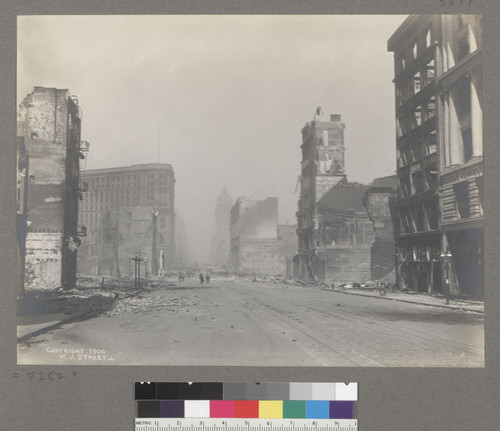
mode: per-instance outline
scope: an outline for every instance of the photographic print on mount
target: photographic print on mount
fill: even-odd
[[[482,72],[482,17],[458,15],[270,15],[115,15],[19,16],[17,24],[17,296],[18,364],[99,365],[377,367],[484,367]]]

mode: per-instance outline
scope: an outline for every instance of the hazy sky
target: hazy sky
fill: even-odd
[[[295,214],[298,196],[294,191],[300,170],[301,128],[313,118],[316,107],[321,106],[326,115],[341,114],[345,124],[346,172],[350,181],[369,182],[374,178],[393,174],[395,169],[394,93],[392,53],[387,53],[387,40],[407,16],[402,15],[327,16],[27,16],[18,18],[18,101],[36,86],[66,88],[77,97],[83,112],[82,138],[91,144],[87,165],[88,169],[156,162],[160,134],[160,162],[172,163],[176,178],[176,212],[185,219],[189,249],[198,261],[206,260],[214,227],[215,200],[225,185],[232,198],[255,195],[255,199],[278,196],[280,222],[296,223]]]

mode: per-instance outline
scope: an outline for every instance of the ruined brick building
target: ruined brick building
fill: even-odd
[[[481,17],[474,15],[435,15],[431,16],[410,16],[388,40],[388,50],[394,52],[396,105],[398,198],[395,202],[394,209],[399,284],[419,291],[440,292],[481,298],[483,294],[483,177],[481,48],[482,44]]]
[[[211,249],[211,262],[217,265],[228,265],[230,254],[230,233],[231,213],[231,209],[233,205],[232,198],[227,192],[226,188],[224,187],[223,192],[218,196],[215,209],[215,223],[214,234],[212,238]]]
[[[297,253],[298,247],[297,224],[289,224],[287,221],[286,224],[278,224],[278,238],[279,246],[278,250],[279,256],[283,270],[282,274],[286,275],[287,278],[293,278],[293,256]]]
[[[231,210],[230,227],[230,266],[234,269],[248,273],[273,275],[285,273],[284,259],[280,258],[279,251],[278,228],[278,199],[274,197],[269,197],[263,200],[250,200],[244,197],[238,197]]]
[[[77,249],[84,231],[78,224],[78,200],[83,196],[84,188],[80,180],[80,160],[85,158],[88,144],[80,141],[81,125],[81,111],[76,97],[70,95],[67,89],[35,87],[33,92],[26,96],[19,106],[17,115],[18,175],[17,197],[18,201],[18,282],[23,286],[18,291],[18,296],[23,290],[38,289],[74,288],[76,280]]]
[[[87,170],[84,175],[89,187],[81,206],[80,216],[87,229],[87,235],[80,250],[78,266],[79,273],[104,274],[122,276],[129,273],[130,259],[136,251],[141,252],[148,260],[151,273],[155,275],[162,269],[174,268],[176,264],[175,249],[174,172],[170,164],[152,163],[121,167]]]
[[[394,243],[385,230],[392,229],[388,201],[394,190],[390,187],[372,187],[355,183],[349,183],[344,169],[344,132],[345,126],[340,115],[331,115],[328,122],[319,107],[312,121],[306,124],[302,131],[302,155],[300,183],[300,194],[297,215],[298,252],[294,258],[294,277],[307,281],[350,282],[362,282],[375,278],[382,278],[393,269]],[[383,234],[376,243],[377,234],[373,227],[378,227]]]

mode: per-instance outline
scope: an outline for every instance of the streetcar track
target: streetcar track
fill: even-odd
[[[410,335],[417,338],[443,346],[444,345],[449,348],[456,349],[456,346],[460,346],[472,354],[484,354],[484,350],[469,344],[450,340],[442,336],[416,328],[410,328],[399,324],[397,325],[389,323],[380,318],[372,317],[369,318],[356,313],[356,318],[352,318],[348,312],[331,306],[325,305],[309,299],[306,303],[313,304],[307,307],[301,303],[297,303],[288,299],[274,296],[267,292],[262,293],[275,299],[284,300],[301,307],[314,310],[334,318],[339,318],[338,316],[315,307],[324,307],[328,310],[329,308],[336,313],[345,316],[342,320],[359,325],[361,320],[365,322],[363,326],[371,328],[370,330],[374,329],[384,334],[384,330],[372,326],[371,322],[376,321],[379,326],[386,328],[394,332],[398,332],[405,335]],[[416,332],[424,334],[419,336]]]
[[[453,341],[438,334],[436,334],[416,328],[410,328],[406,326],[398,324],[397,326],[378,318],[368,318],[361,315],[356,315],[358,318],[368,323],[363,326],[368,326],[370,321],[377,321],[377,324],[393,331],[400,332],[404,334],[408,334],[424,340],[433,342],[439,344],[441,347],[444,343],[449,347],[453,348],[453,344],[468,350],[472,353],[475,351],[474,353],[485,353],[482,349],[469,344],[458,341]],[[319,312],[332,316],[334,315],[320,309],[311,307],[313,309]],[[342,314],[347,315],[346,311],[334,309],[336,312]],[[315,303],[308,301],[316,306],[320,306],[323,304]],[[357,323],[357,320],[351,319],[351,322]],[[427,337],[432,337],[440,340],[433,340]],[[422,335],[415,334],[415,332],[421,333]]]
[[[261,307],[265,307],[272,311],[276,318],[286,325],[291,327],[317,343],[323,346],[328,350],[331,351],[357,366],[369,366],[367,365],[363,365],[357,362],[350,357],[333,348],[331,342],[337,345],[341,344],[344,348],[368,361],[369,365],[384,366],[384,364],[374,360],[369,356],[355,349],[354,349],[338,339],[326,334],[322,334],[324,338],[328,339],[328,343],[320,340],[314,335],[295,324],[291,322],[289,317],[279,310],[255,298],[251,297],[252,300],[258,303]],[[241,303],[242,303],[245,308],[250,308],[239,298],[238,298],[232,293],[227,292]],[[279,315],[279,318],[275,315]]]
[[[426,331],[407,327],[402,325],[395,326],[395,325],[384,321],[379,318],[368,318],[358,314],[353,318],[345,311],[335,308],[335,314],[332,313],[333,310],[331,306],[325,306],[326,310],[319,308],[323,305],[308,299],[303,303],[299,303],[289,299],[274,295],[266,291],[261,291],[260,293],[278,301],[285,301],[296,306],[309,310],[313,310],[326,315],[332,318],[342,320],[351,324],[355,324],[367,328],[371,331],[375,330],[387,337],[387,329],[402,336],[411,336],[424,341],[429,344],[437,345],[442,349],[444,346],[449,353],[455,353],[461,349],[474,356],[479,356],[483,359],[484,350],[475,346],[457,341],[450,340],[437,334],[430,333]],[[251,298],[269,308],[273,309],[264,302],[260,301],[255,298]],[[289,319],[291,319],[286,314],[279,310],[274,310]],[[368,356],[360,352],[358,354]],[[303,304],[310,304],[307,306]]]

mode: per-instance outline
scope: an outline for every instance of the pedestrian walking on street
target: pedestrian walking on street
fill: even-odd
[[[208,272],[205,277],[206,279],[207,284],[209,284],[210,280],[210,275]]]
[[[199,275],[200,283],[203,284],[204,282],[204,276],[201,272]]]

